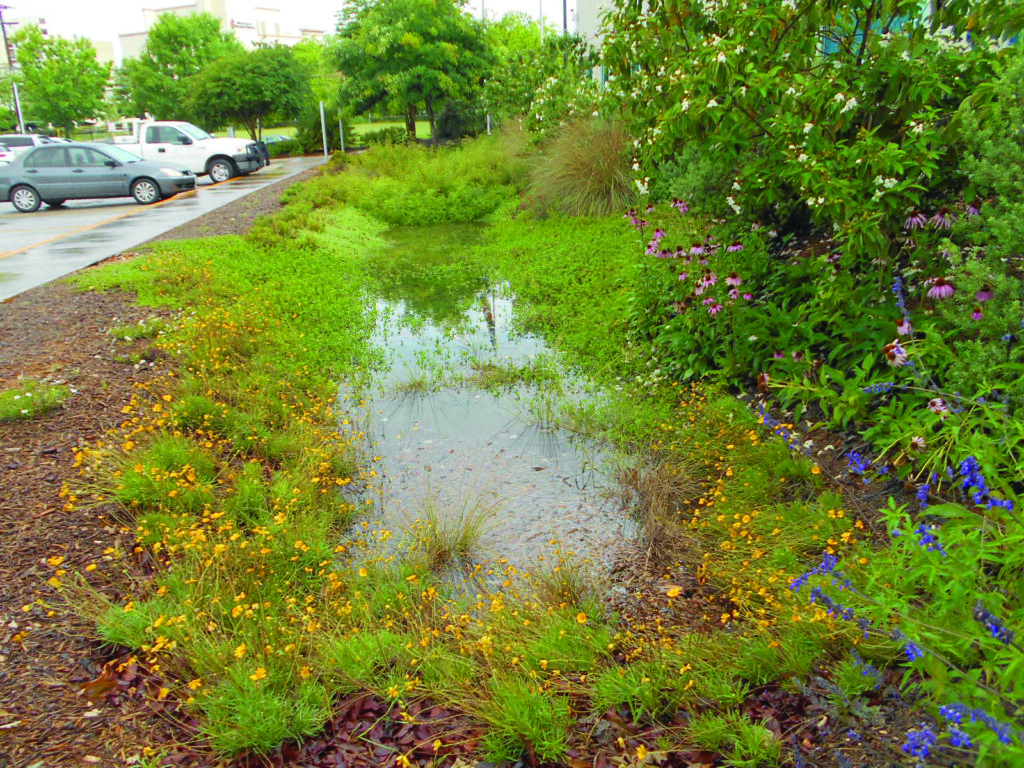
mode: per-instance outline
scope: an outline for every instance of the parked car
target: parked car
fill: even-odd
[[[16,155],[20,154],[31,147],[39,146],[52,143],[52,139],[44,134],[4,134],[0,136],[0,143],[8,147]]]
[[[58,207],[68,199],[107,198],[132,196],[139,204],[149,204],[196,187],[196,176],[187,166],[169,162],[149,162],[126,150],[112,145],[81,143],[65,144],[59,143],[31,148],[0,169],[0,202],[11,202],[20,213],[35,212],[43,202],[51,207]]]
[[[0,166],[8,163],[14,159],[15,155],[13,151],[9,149],[6,145],[0,143]]]

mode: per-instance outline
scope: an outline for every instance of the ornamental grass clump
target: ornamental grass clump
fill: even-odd
[[[636,190],[630,172],[630,136],[622,123],[596,118],[585,118],[566,124],[542,150],[530,175],[529,195],[534,201],[534,212],[542,217],[555,212],[570,216],[607,216],[620,213],[636,199]]]

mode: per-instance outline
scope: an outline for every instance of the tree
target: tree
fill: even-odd
[[[220,58],[192,80],[191,99],[195,113],[212,123],[238,122],[244,125],[254,140],[259,140],[263,122],[272,117],[295,118],[312,97],[309,72],[297,59],[290,48],[278,44],[238,53]]]
[[[592,85],[590,72],[598,61],[597,53],[578,35],[549,34],[541,43],[538,25],[523,13],[509,13],[497,22],[488,26],[487,35],[498,61],[484,88],[488,112],[499,118],[521,118],[528,114],[539,95],[543,92],[549,118],[564,116],[550,114],[553,109],[568,102],[580,89]],[[548,127],[555,128],[560,120],[556,120]]]
[[[415,136],[415,116],[418,105],[423,104],[430,122],[432,139],[437,140],[435,116],[447,99],[474,100],[495,58],[486,42],[483,25],[462,12],[461,5],[453,0],[355,0],[340,15],[334,61],[345,79],[341,88],[342,103],[352,112],[363,113],[382,102],[394,104],[405,112],[407,129]]]
[[[117,92],[126,112],[140,116],[147,112],[162,120],[190,120],[196,117],[191,99],[192,79],[213,62],[222,57],[243,52],[243,46],[233,34],[220,31],[220,22],[208,13],[180,16],[165,12],[148,32],[145,48],[138,58],[125,60],[118,74]]]
[[[38,26],[31,25],[17,32],[13,38],[20,67],[21,91],[24,112],[35,120],[49,122],[63,127],[69,134],[73,123],[94,117],[103,110],[104,91],[110,76],[110,65],[98,62],[93,45],[83,37],[70,40],[59,37],[46,37]]]

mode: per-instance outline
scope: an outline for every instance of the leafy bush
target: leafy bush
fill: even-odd
[[[391,126],[362,133],[361,138],[362,142],[368,145],[391,144],[404,144],[408,142],[408,133],[404,127],[395,126]]]
[[[439,139],[447,140],[458,139],[483,133],[486,128],[486,115],[479,105],[471,104],[461,100],[448,100],[437,118],[436,125],[437,135]]]
[[[285,157],[303,154],[303,147],[301,142],[297,139],[291,139],[269,144],[267,146],[271,158]]]
[[[895,252],[895,238],[908,212],[926,203],[925,188],[954,201],[964,181],[956,161],[959,124],[949,118],[963,99],[991,76],[1004,52],[998,38],[1020,26],[1020,5],[987,0],[946,2],[926,19],[920,15],[920,0],[899,0],[884,4],[825,0],[805,9],[788,0],[768,0],[750,4],[702,3],[681,16],[672,4],[644,5],[618,2],[604,51],[613,86],[629,109],[639,138],[638,153],[645,168],[675,157],[684,146],[695,145],[725,167],[735,167],[735,179],[725,201],[734,212],[766,223],[808,222],[835,231],[848,261],[866,261]]]
[[[979,195],[983,197],[995,193],[994,205],[982,207],[987,248],[1004,256],[1024,254],[1024,146],[1021,140],[1020,127],[1024,122],[1024,53],[1018,45],[1008,53],[1005,70],[990,88],[965,102],[959,114],[963,122],[965,139],[970,151],[963,156],[964,168]]]
[[[532,205],[540,216],[555,211],[572,216],[602,216],[622,212],[637,198],[629,167],[629,137],[622,124],[590,118],[566,124],[540,155],[531,174],[530,192]]]

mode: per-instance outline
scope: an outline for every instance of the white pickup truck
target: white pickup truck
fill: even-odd
[[[147,121],[137,124],[135,136],[114,137],[114,143],[148,160],[167,160],[187,166],[198,176],[207,174],[215,182],[224,181],[238,175],[246,175],[270,164],[269,156],[265,144],[240,138],[216,138],[191,123],[171,121]]]

